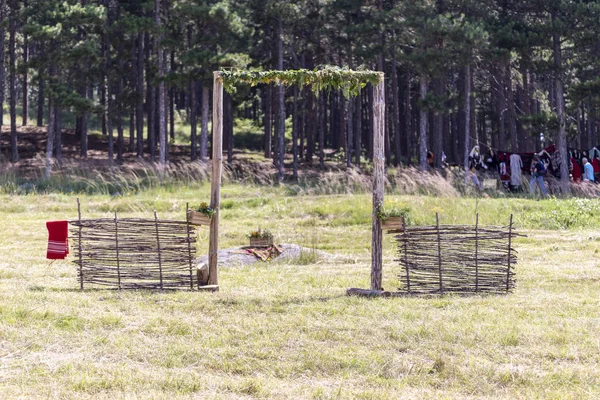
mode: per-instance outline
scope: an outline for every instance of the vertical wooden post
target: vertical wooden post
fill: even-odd
[[[217,266],[218,260],[218,245],[220,206],[220,190],[222,170],[222,147],[223,125],[223,81],[219,72],[214,72],[213,93],[213,122],[212,170],[211,189],[211,207],[216,211],[211,219],[210,230],[209,257],[209,285],[218,285],[218,270]]]
[[[381,222],[377,217],[377,211],[378,207],[383,206],[384,198],[385,159],[384,152],[384,134],[385,112],[384,75],[385,74],[381,73],[377,84],[374,88],[373,117],[373,200],[372,223],[372,258],[371,281],[371,290],[382,290],[382,231]]]
[[[510,279],[511,259],[512,251],[511,247],[512,243],[512,232],[513,218],[513,214],[511,214],[510,217],[509,229],[508,246],[508,257],[507,270],[506,287],[506,291],[509,292],[510,286]]]
[[[410,295],[410,277],[409,273],[408,256],[408,233],[406,230],[406,225],[404,220],[403,223],[403,228],[404,254],[404,258],[406,274],[407,287],[407,291]]]
[[[77,199],[78,217],[78,222],[79,226],[78,231],[78,241],[79,261],[80,283],[80,289],[82,290],[84,289],[84,285],[83,280],[84,282],[83,273],[82,250],[82,231],[81,216],[80,201],[78,197]]]
[[[478,221],[478,213],[476,213],[476,221],[475,242],[475,275],[476,273],[475,280],[475,292],[478,292],[478,278],[479,280],[478,271]]]
[[[115,215],[114,219],[115,225],[115,238],[116,254],[117,270],[118,284],[118,288],[121,289],[121,285],[120,264],[119,250],[118,231],[118,222],[117,213],[115,210]]]
[[[189,211],[189,203],[190,202],[186,203],[186,222],[187,232],[188,254],[189,270],[190,276],[190,289],[193,290],[193,265],[191,249],[191,231]]]
[[[437,237],[438,257],[438,261],[439,283],[439,290],[440,294],[443,294],[442,271],[441,246],[440,228],[439,223],[439,216],[437,212],[436,214],[436,219]]]
[[[163,282],[162,263],[162,259],[160,243],[159,231],[158,224],[158,220],[156,211],[154,211],[155,222],[156,236],[157,245],[158,259],[159,265],[160,287],[161,291],[163,288]]]

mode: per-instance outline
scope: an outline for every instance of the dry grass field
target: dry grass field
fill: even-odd
[[[76,217],[75,197],[64,195],[0,195],[0,394],[2,398],[163,398],[236,399],[268,398],[287,399],[518,398],[592,399],[600,397],[600,241],[598,200],[547,200],[390,196],[386,199],[411,206],[413,224],[431,223],[438,211],[444,223],[472,223],[476,209],[483,224],[505,224],[513,212],[518,229],[528,237],[518,239],[517,288],[513,294],[497,296],[365,299],[345,296],[346,287],[368,287],[370,254],[370,196],[362,194],[321,196],[309,195],[291,196],[285,188],[228,184],[223,187],[221,247],[243,246],[246,232],[258,226],[270,228],[280,243],[295,243],[329,252],[336,257],[300,257],[283,262],[223,267],[220,271],[220,293],[78,290],[75,266],[68,261],[49,262],[45,258],[46,220]],[[82,195],[83,217],[110,216],[114,210],[123,216],[149,216],[154,209],[164,218],[182,219],[186,201],[194,205],[209,198],[209,185],[152,190],[135,195]],[[391,289],[398,285],[394,245],[389,239],[384,246],[384,288]],[[205,251],[208,245],[208,231],[200,231],[198,250]]]

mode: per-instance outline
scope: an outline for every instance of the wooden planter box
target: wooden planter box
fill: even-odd
[[[250,246],[253,247],[265,247],[272,246],[273,244],[273,239],[271,238],[266,239],[260,238],[250,238]]]
[[[404,217],[389,217],[384,221],[382,221],[382,229],[385,230],[400,230],[404,229]]]
[[[195,225],[204,225],[209,226],[211,222],[211,217],[208,216],[203,213],[196,211],[190,211],[192,210],[188,211],[188,219],[190,224]]]

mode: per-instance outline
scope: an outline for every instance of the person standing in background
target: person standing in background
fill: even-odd
[[[540,159],[538,155],[534,155],[531,167],[530,194],[534,194],[536,182],[540,187],[543,197],[547,195],[544,181],[543,176],[545,175],[546,169],[545,165]]]
[[[584,168],[583,181],[592,182],[596,181],[595,180],[594,173],[594,169],[591,163],[588,162],[587,158],[582,158],[582,163],[584,164]]]

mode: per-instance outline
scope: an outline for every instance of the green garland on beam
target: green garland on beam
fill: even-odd
[[[346,68],[328,66],[321,69],[310,70],[306,69],[277,71],[279,70],[265,71],[252,71],[240,70],[220,71],[219,73],[223,81],[223,85],[225,90],[230,93],[235,93],[236,84],[241,83],[245,83],[254,86],[260,84],[279,83],[287,86],[298,85],[299,87],[310,86],[313,92],[317,95],[323,90],[341,90],[346,97],[357,96],[362,88],[368,83],[375,84],[383,80],[384,74],[381,72],[366,70],[350,70]]]

